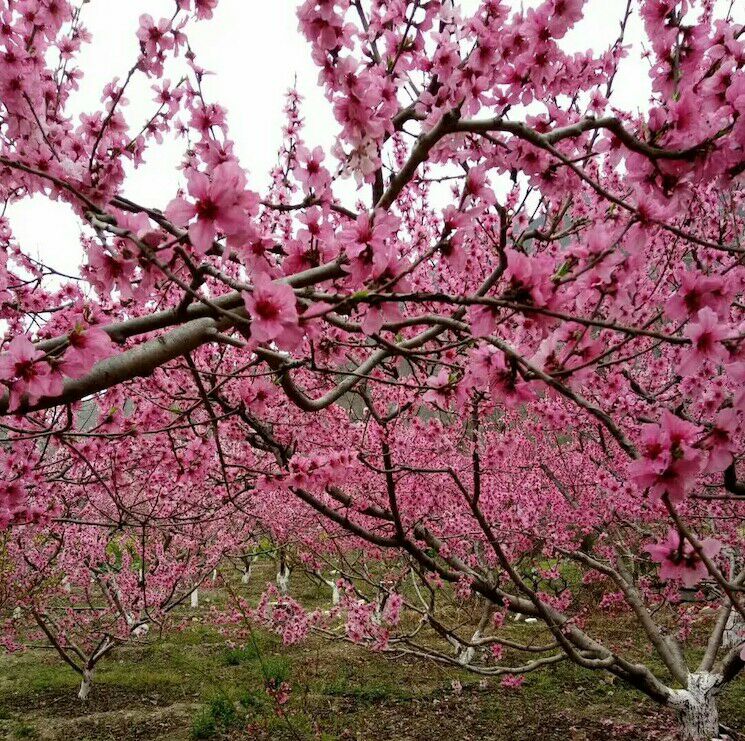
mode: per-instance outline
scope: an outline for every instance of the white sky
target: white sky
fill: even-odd
[[[258,190],[265,184],[281,142],[284,96],[296,74],[300,91],[304,96],[305,140],[310,145],[330,145],[337,127],[317,81],[317,69],[311,64],[309,46],[298,31],[295,10],[300,0],[221,0],[212,21],[191,24],[187,30],[200,65],[216,74],[205,78],[204,87],[207,98],[228,108],[229,129],[242,163],[251,172],[251,184]],[[138,44],[135,34],[140,13],[149,12],[155,19],[172,14],[173,0],[93,0],[84,7],[84,22],[93,36],[93,43],[85,47],[78,59],[85,75],[75,99],[75,112],[96,110],[103,86],[115,75],[123,77],[136,59]],[[7,213],[19,244],[49,265],[63,272],[77,274],[80,261],[79,224],[67,206],[36,197],[12,206]],[[183,141],[167,142],[151,149],[146,158],[146,165],[130,174],[124,194],[139,202],[164,208],[180,182],[176,167],[183,153]],[[587,0],[584,18],[561,44],[569,51],[602,50],[614,43],[626,0]],[[644,65],[638,61],[638,45],[619,75],[614,100],[619,107],[644,108],[650,90]],[[149,82],[141,76],[127,93],[130,103],[123,111],[131,125],[144,123],[154,110]],[[639,43],[640,29],[638,18],[633,18],[627,33],[627,41]],[[460,0],[464,15],[477,5],[477,0]],[[525,6],[538,4],[537,0],[527,0]]]

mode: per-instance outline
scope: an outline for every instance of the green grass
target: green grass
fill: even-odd
[[[191,734],[192,739],[205,739],[214,737],[218,732],[238,727],[242,724],[243,719],[236,708],[235,703],[228,697],[224,695],[216,695],[199,712],[192,723]]]
[[[77,687],[80,682],[80,676],[72,668],[60,662],[56,655],[46,652],[41,656],[34,654],[24,654],[12,657],[10,665],[3,673],[5,680],[10,683],[14,690],[23,694],[32,694],[45,691],[67,691]]]
[[[34,726],[24,723],[18,723],[13,729],[12,734],[14,739],[36,739],[39,735]]]
[[[389,680],[379,677],[371,677],[358,680],[352,679],[343,667],[339,674],[329,682],[321,685],[320,690],[324,695],[352,698],[360,703],[371,704],[393,699],[403,699],[410,695],[402,687],[392,684]]]
[[[260,665],[262,674],[266,682],[278,685],[286,681],[290,678],[291,668],[291,664],[288,658],[281,656],[269,656],[263,658]]]
[[[256,651],[251,646],[246,648],[241,648],[227,649],[223,655],[223,660],[226,666],[238,666],[256,658]]]
[[[238,701],[246,710],[251,715],[260,715],[264,713],[271,704],[271,701],[263,690],[246,690],[238,696]]]
[[[216,720],[211,713],[209,708],[202,708],[194,719],[192,723],[190,734],[190,739],[209,739],[216,735],[218,728]]]
[[[640,728],[640,739],[651,728],[670,727],[672,719],[634,689],[603,674],[586,671],[567,661],[528,675],[521,690],[501,689],[498,679],[489,680],[486,689],[479,688],[479,678],[458,669],[415,660],[389,660],[385,655],[315,637],[294,646],[283,646],[277,636],[255,628],[247,637],[244,624],[227,637],[202,622],[206,611],[193,612],[185,607],[181,613],[187,620],[180,630],[171,629],[114,651],[98,668],[87,706],[75,699],[80,677],[48,650],[33,650],[8,657],[0,655],[0,738],[36,738],[58,723],[65,741],[112,738],[169,741],[252,738],[258,741],[364,739],[429,738],[435,734],[455,738],[492,738],[498,741],[522,738],[571,739],[571,727],[592,729],[587,741],[608,737],[634,739],[601,726],[608,718]],[[721,699],[722,722],[736,729],[745,729],[745,681],[740,679],[726,690]],[[325,589],[293,573],[293,596],[328,607],[329,597]],[[628,621],[600,614],[592,618],[611,640],[622,644],[631,635]],[[510,622],[503,628],[515,640],[537,640],[539,627]],[[281,714],[267,689],[285,682],[292,686],[291,696]],[[85,726],[86,715],[107,711],[106,726]],[[475,617],[476,609],[453,605],[454,615]],[[220,590],[204,589],[212,604],[226,597]],[[633,650],[649,662],[648,649],[640,642]],[[450,684],[457,678],[464,686],[461,695],[454,693]],[[136,719],[117,720],[117,711],[135,713]],[[257,578],[251,587],[258,593],[266,581]],[[174,716],[163,721],[163,713],[173,707]]]

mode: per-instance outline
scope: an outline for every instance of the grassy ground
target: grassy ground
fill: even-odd
[[[0,738],[19,739],[109,740],[286,739],[413,741],[436,739],[552,740],[591,741],[598,739],[671,739],[672,717],[633,690],[565,663],[528,677],[520,690],[503,689],[494,679],[483,689],[473,675],[423,662],[396,660],[345,644],[315,637],[297,646],[283,647],[276,637],[259,631],[243,648],[227,649],[224,637],[208,626],[207,611],[226,596],[221,590],[202,590],[202,607],[194,612],[185,608],[186,628],[119,649],[98,669],[91,695],[85,705],[76,699],[78,676],[51,651],[38,649],[11,656],[0,656]],[[739,680],[721,700],[723,723],[745,732],[745,682]],[[265,690],[267,676],[277,684],[287,680],[293,691],[283,717]],[[303,584],[306,599],[320,598],[312,585]],[[517,624],[509,630],[522,633],[538,628]],[[453,691],[453,679],[462,682],[461,692]]]

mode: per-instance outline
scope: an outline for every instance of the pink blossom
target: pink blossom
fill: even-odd
[[[178,110],[183,93],[182,88],[175,87],[171,87],[171,81],[168,79],[164,79],[159,84],[152,87],[157,96],[153,99],[162,106],[167,107],[170,115],[174,115]]]
[[[90,37],[69,0],[14,0],[1,6],[2,200],[20,204],[42,195],[81,219],[87,266],[68,277],[0,217],[0,319],[4,331],[0,403],[4,415],[0,448],[0,528],[21,524],[2,534],[2,627],[28,642],[30,617],[6,620],[12,602],[59,616],[59,646],[99,647],[102,631],[117,643],[134,638],[144,617],[154,626],[218,564],[275,547],[312,575],[342,567],[336,588],[345,595],[324,624],[367,645],[395,649],[421,618],[418,593],[431,601],[432,621],[461,631],[450,596],[476,621],[496,609],[484,645],[497,641],[511,595],[524,593],[523,576],[581,654],[585,624],[619,661],[639,661],[637,637],[626,645],[594,619],[598,606],[635,620],[628,596],[592,563],[641,552],[652,568],[630,569],[630,585],[652,620],[697,642],[713,625],[678,600],[680,584],[707,576],[697,555],[680,537],[644,547],[650,531],[668,532],[664,503],[679,502],[678,515],[735,552],[742,539],[742,510],[732,495],[743,479],[745,388],[741,182],[745,167],[745,39],[735,13],[711,0],[647,0],[629,5],[629,26],[642,42],[578,52],[560,41],[582,14],[584,0],[482,1],[466,11],[453,2],[298,0],[298,17],[329,111],[339,125],[329,149],[306,144],[298,92],[289,93],[279,153],[261,200],[248,189],[219,89],[200,63],[199,39],[183,25],[214,14],[215,0],[178,0],[171,21],[143,16],[136,32],[140,55],[133,75],[105,84],[102,103],[79,116],[75,110],[84,70],[76,57]],[[224,624],[238,642],[248,635],[245,616],[278,631],[288,643],[305,637],[315,617],[274,591],[253,612],[241,597]],[[172,134],[182,138],[184,189],[169,207],[167,221],[131,179],[135,169],[146,178],[166,164],[156,145]],[[651,106],[623,105],[625,55],[649,75]],[[125,350],[115,362],[98,362],[114,350],[107,334],[87,317],[103,317]],[[157,98],[145,118],[123,114],[126,97]],[[565,581],[565,565],[590,544],[593,559],[580,558],[578,578]],[[447,636],[428,629],[423,651],[448,650]],[[278,709],[287,703],[288,687],[278,680],[267,685]],[[358,184],[332,194],[331,179],[352,172]],[[255,70],[246,69],[245,98],[256,105]],[[711,589],[706,601],[715,609],[728,606],[728,595]],[[18,411],[40,394],[51,412]],[[162,77],[165,66],[185,75],[177,86]],[[380,455],[390,448],[395,492]],[[266,347],[293,351],[285,364]],[[283,279],[308,270],[291,290]],[[505,660],[498,642],[488,660]],[[497,308],[470,304],[492,296]],[[599,599],[580,599],[586,585]]]
[[[261,273],[255,277],[253,292],[243,292],[244,303],[251,318],[251,337],[259,343],[275,341],[281,347],[293,347],[297,344],[298,320],[295,295],[291,287],[283,284],[272,282],[268,275]]]
[[[123,255],[113,254],[97,244],[92,244],[88,250],[88,264],[86,271],[90,278],[91,283],[103,294],[109,293],[114,290],[118,290],[124,299],[131,299],[135,296],[133,281],[137,267],[136,261]]]
[[[250,223],[244,230],[228,238],[228,245],[244,256],[247,265],[254,273],[271,273],[273,264],[271,250],[274,245],[274,241],[262,233],[254,223]],[[289,244],[287,252],[292,252],[292,248]]]
[[[69,346],[63,357],[63,373],[70,378],[79,378],[86,374],[99,361],[109,356],[114,352],[111,340],[106,332],[95,326],[87,326],[81,322],[77,322],[73,330],[68,336]]]
[[[727,375],[731,378],[735,391],[733,399],[733,406],[740,411],[745,411],[745,361],[739,361],[726,366]]]
[[[195,250],[202,254],[208,251],[219,230],[228,235],[239,233],[246,225],[246,217],[253,200],[245,190],[245,176],[236,163],[226,162],[216,167],[211,177],[195,170],[190,170],[187,175],[188,190],[193,202],[181,197],[172,200],[166,209],[166,216],[178,225],[188,225],[189,238]]]
[[[733,453],[737,451],[736,434],[739,429],[739,421],[737,412],[730,408],[718,411],[711,429],[701,445],[709,452],[709,458],[704,473],[722,472],[733,462]]]
[[[704,307],[697,312],[697,322],[688,325],[683,333],[691,342],[691,349],[683,351],[680,367],[682,374],[689,375],[697,373],[706,359],[715,362],[724,362],[728,357],[727,349],[719,342],[726,336],[726,332],[721,326],[717,316],[709,307]]]
[[[525,679],[524,675],[507,675],[500,681],[500,686],[506,689],[517,689],[521,688],[524,683]]]
[[[303,184],[305,190],[313,190],[317,192],[322,192],[328,184],[330,179],[328,172],[322,165],[325,156],[322,147],[315,147],[311,153],[304,147],[298,147],[296,154],[297,163],[294,170],[295,175],[299,181]]]
[[[455,389],[451,386],[449,372],[447,368],[441,368],[437,375],[431,376],[427,379],[427,386],[431,389],[424,394],[423,399],[426,402],[447,407]]]
[[[728,295],[724,280],[718,276],[708,276],[692,270],[687,270],[676,273],[680,285],[676,291],[667,301],[665,305],[666,314],[673,320],[684,321],[695,315],[703,308],[708,307],[720,316],[726,311]]]
[[[227,132],[226,111],[222,106],[215,103],[196,105],[192,110],[190,122],[190,126],[202,136],[203,140],[209,140],[211,137],[211,132],[218,129],[225,134]],[[208,145],[205,141],[202,146],[207,146],[215,152],[215,145]]]
[[[685,587],[692,587],[708,575],[708,571],[704,562],[688,541],[682,538],[678,531],[672,527],[669,531],[665,541],[643,547],[650,555],[653,561],[661,564],[659,575],[662,580],[680,580]],[[714,539],[708,538],[701,541],[701,550],[706,557],[713,558],[718,554],[721,548],[721,543]]]
[[[162,51],[166,51],[173,48],[174,44],[173,36],[170,33],[170,23],[168,19],[162,18],[156,23],[149,14],[142,14],[139,19],[140,27],[137,32],[137,36],[144,52],[148,56],[155,56]]]
[[[288,596],[280,595],[277,589],[272,584],[262,595],[256,609],[252,611],[252,615],[265,626],[282,636],[284,645],[292,645],[303,639],[308,633],[311,623],[311,617],[300,604]]]
[[[505,405],[508,409],[512,409],[532,399],[533,395],[527,383],[521,380],[516,368],[508,365],[504,355],[499,349],[487,345],[472,352],[469,367],[466,384],[478,388],[488,388],[494,399]]]
[[[641,457],[629,465],[629,473],[641,488],[648,488],[653,496],[661,497],[667,494],[673,502],[681,501],[694,484],[696,476],[701,470],[703,461],[701,453],[692,447],[698,431],[696,426],[681,419],[667,410],[663,410],[660,425],[651,424],[643,425],[642,432]]]
[[[194,10],[197,18],[208,20],[212,18],[214,10],[217,6],[218,0],[194,0]],[[177,0],[179,7],[184,10],[191,10],[191,0]]]
[[[552,292],[551,277],[554,271],[553,262],[546,255],[534,256],[529,256],[513,250],[507,250],[508,269],[505,274],[512,280],[508,297],[517,302],[538,306],[545,306],[549,304]]]
[[[371,213],[363,213],[359,215],[354,223],[344,228],[340,237],[340,241],[350,262],[349,273],[355,283],[363,281],[372,274],[376,277],[380,276],[389,265],[392,255],[389,240],[395,235],[400,223],[399,219],[382,211],[375,211]]]
[[[50,367],[43,359],[46,355],[35,347],[25,335],[18,335],[10,342],[7,352],[0,355],[0,381],[5,381],[10,388],[10,410],[16,410],[25,394],[28,398],[29,403],[33,404],[50,391]]]
[[[285,705],[290,699],[292,689],[290,684],[287,682],[282,682],[276,687],[276,680],[270,678],[266,690],[268,695],[273,698],[274,702],[280,707],[277,708],[278,714],[281,710],[281,706]]]
[[[553,37],[558,39],[564,36],[569,29],[573,26],[582,18],[583,10],[586,0],[551,0],[549,4],[550,12],[550,27]]]
[[[403,605],[403,597],[397,593],[389,594],[384,607],[382,616],[387,625],[392,626],[396,626],[400,622],[401,616],[401,612]]]
[[[448,265],[450,269],[456,272],[461,272],[466,266],[467,255],[462,245],[462,241],[457,233],[453,237],[443,242],[439,252]]]
[[[373,335],[378,333],[386,322],[392,322],[400,318],[400,313],[395,302],[382,302],[380,303],[368,306],[361,324],[362,331],[368,336]]]
[[[25,500],[25,491],[19,481],[12,481],[10,482],[6,482],[0,485],[0,491],[9,508],[14,509],[21,505]]]
[[[306,0],[298,9],[297,13],[299,20],[300,29],[307,38],[322,51],[333,51],[341,45],[345,37],[345,33],[343,25],[343,18],[336,9],[336,3],[329,0]]]
[[[260,415],[264,413],[267,407],[267,401],[271,398],[275,391],[275,387],[270,381],[265,378],[257,378],[245,386],[242,394],[242,398],[251,413],[255,415]]]
[[[481,200],[485,203],[494,203],[495,199],[494,192],[489,186],[487,178],[487,168],[483,166],[477,166],[470,169],[466,177],[465,188],[465,193],[477,200]]]
[[[468,315],[472,333],[474,337],[488,337],[494,334],[499,317],[499,307],[492,305],[475,304],[468,307]]]

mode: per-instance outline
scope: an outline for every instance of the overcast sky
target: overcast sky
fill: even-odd
[[[283,97],[297,75],[298,88],[304,96],[305,139],[307,143],[329,145],[337,128],[321,90],[317,86],[317,71],[310,61],[309,46],[297,30],[296,0],[221,0],[212,21],[190,24],[188,34],[201,66],[216,74],[205,79],[204,88],[208,98],[228,108],[230,132],[243,165],[249,169],[254,187],[265,184],[281,141]],[[173,0],[92,0],[84,8],[84,21],[93,36],[93,42],[84,48],[78,60],[85,76],[71,112],[92,111],[98,107],[102,88],[113,76],[124,76],[136,58],[139,46],[135,36],[140,13],[148,12],[155,18],[171,14]],[[8,214],[16,237],[25,249],[34,252],[46,263],[63,272],[77,273],[81,257],[78,221],[64,204],[52,203],[38,197],[10,207]],[[130,175],[124,193],[138,202],[164,208],[180,182],[176,167],[183,153],[183,140],[150,149],[144,166]],[[626,0],[588,0],[584,18],[561,44],[569,51],[602,50],[614,43]],[[619,107],[644,108],[650,91],[643,62],[638,61],[638,50],[621,68],[614,99]],[[141,77],[127,94],[131,104],[123,111],[131,124],[144,123],[154,110],[150,82]],[[632,19],[626,39],[638,46],[641,32],[637,18]],[[461,0],[464,14],[477,5],[477,0]],[[524,6],[537,5],[538,1],[526,0]]]

